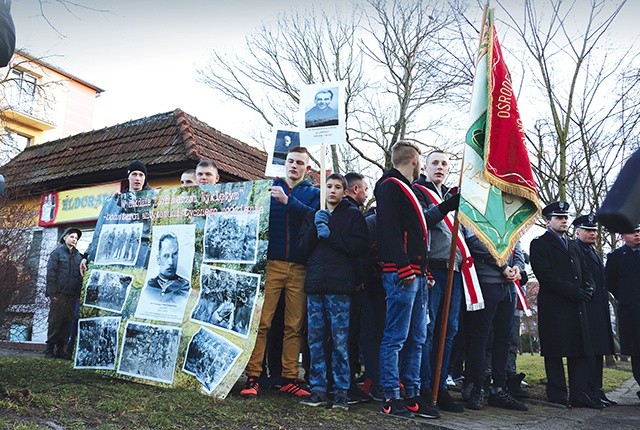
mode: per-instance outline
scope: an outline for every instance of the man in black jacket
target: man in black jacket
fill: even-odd
[[[440,413],[420,398],[420,369],[423,347],[426,340],[428,294],[426,273],[427,267],[427,226],[421,206],[411,187],[411,182],[418,178],[421,166],[419,149],[413,142],[399,140],[392,148],[391,155],[393,166],[376,184],[375,193],[377,204],[377,237],[379,257],[383,265],[383,284],[386,295],[386,323],[380,350],[381,376],[381,385],[385,398],[382,408],[383,413],[391,416],[410,417],[415,415],[426,418],[438,418]],[[403,382],[407,398],[403,403],[400,394],[399,380]],[[405,355],[400,375],[399,354],[402,349]]]
[[[546,392],[549,402],[567,405],[567,388],[562,358],[566,356],[569,378],[569,400],[571,405],[594,408],[603,408],[602,403],[590,397],[589,365],[593,355],[588,329],[585,303],[593,298],[593,282],[577,244],[567,239],[569,203],[561,201],[550,204],[543,209],[542,214],[547,220],[547,232],[530,243],[530,262],[540,286],[538,296],[538,323],[541,353],[544,358],[547,379]]]
[[[609,293],[606,282],[603,263],[596,251],[595,246],[598,236],[598,228],[595,214],[579,216],[572,222],[575,229],[576,243],[584,255],[585,264],[593,279],[594,294],[592,299],[586,302],[587,317],[589,325],[589,334],[595,357],[592,366],[592,383],[595,390],[592,394],[594,399],[599,399],[606,407],[617,403],[606,397],[602,389],[604,355],[614,354],[614,345],[609,308]]]
[[[45,358],[65,358],[64,346],[68,340],[74,315],[74,307],[80,296],[82,284],[82,277],[78,269],[82,260],[82,256],[76,248],[77,242],[83,233],[77,228],[67,228],[59,240],[61,244],[51,253],[47,266],[47,272],[46,295],[51,301],[48,319],[48,337],[46,343]]]
[[[640,305],[640,284],[638,276],[638,268],[640,264],[640,225],[638,225],[634,232],[622,234],[622,239],[626,243],[609,254],[605,270],[607,285],[618,302],[618,316],[621,353],[631,357],[632,371],[636,382],[640,385],[640,313],[638,309]],[[636,393],[640,399],[640,390]]]

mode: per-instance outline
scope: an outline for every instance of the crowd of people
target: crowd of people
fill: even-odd
[[[498,264],[485,245],[473,233],[451,222],[461,196],[444,184],[451,166],[447,152],[436,150],[424,156],[414,142],[398,141],[391,150],[392,167],[376,182],[374,190],[376,206],[364,211],[370,185],[361,173],[333,174],[326,179],[326,209],[320,209],[320,190],[304,177],[310,169],[310,155],[305,147],[292,147],[285,158],[286,177],[275,178],[270,189],[269,237],[263,305],[255,345],[245,371],[247,380],[239,395],[244,398],[256,397],[266,385],[299,398],[302,405],[346,409],[359,402],[380,401],[382,414],[403,417],[439,418],[441,411],[457,413],[489,406],[521,411],[528,410],[521,382],[525,375],[516,373],[515,352],[519,334],[518,290],[527,284],[525,262],[529,257],[518,243],[506,264]],[[548,230],[531,242],[529,263],[539,283],[538,305],[540,345],[547,376],[546,391],[550,403],[599,409],[616,404],[602,392],[603,356],[614,353],[609,306],[609,291],[618,299],[622,353],[631,356],[634,376],[640,384],[640,316],[633,310],[640,297],[631,271],[640,261],[640,229],[621,235],[625,245],[612,252],[605,267],[595,248],[598,228],[594,215],[579,216],[574,220],[575,240],[569,240],[568,202],[552,202],[541,211]],[[51,325],[56,323],[57,308],[63,309],[65,291],[54,293],[55,283],[73,287],[73,295],[77,297],[82,278],[74,278],[68,268],[55,278],[56,267],[50,266],[48,293],[53,297]],[[52,261],[87,268],[73,248],[82,231],[70,229],[64,233]],[[214,162],[206,160],[181,176],[182,186],[215,184],[220,179]],[[464,352],[464,381],[460,401],[449,394],[447,381],[456,347]],[[130,165],[127,191],[139,191],[147,187],[145,166]],[[47,355],[55,355],[62,351],[60,332],[68,328],[50,328]],[[448,271],[453,263],[450,302],[445,304]],[[483,304],[469,303],[469,296],[482,294]],[[444,336],[444,351],[440,359],[436,344]],[[453,237],[457,237],[455,258],[449,257]],[[562,358],[567,360],[569,375],[566,383]]]

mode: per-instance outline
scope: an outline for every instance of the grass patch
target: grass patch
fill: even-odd
[[[379,402],[353,406],[348,412],[321,408],[312,408],[299,405],[296,399],[284,397],[268,389],[263,389],[257,399],[249,400],[239,399],[237,386],[227,400],[216,400],[191,390],[161,388],[107,377],[92,371],[74,370],[67,361],[17,357],[2,357],[0,361],[0,430],[7,429],[15,430],[52,429],[48,422],[73,430],[94,429],[102,430],[131,429],[332,429],[389,429],[400,430],[424,427],[419,422],[385,417],[379,413]],[[539,381],[545,377],[542,357],[536,355],[522,355],[517,358],[518,370],[526,373],[531,397],[545,399],[544,386]],[[630,363],[616,362],[616,367],[604,369],[605,391],[610,391],[631,377]]]
[[[545,385],[540,382],[546,378],[543,359],[540,355],[523,354],[517,356],[517,366],[518,372],[523,372],[527,375],[525,380],[529,385],[527,390],[533,398],[543,399],[546,400]],[[626,362],[616,361],[614,366],[610,367],[604,367],[603,374],[603,388],[605,392],[613,391],[620,386],[627,380],[632,377],[631,366],[630,362]],[[569,375],[566,369],[566,360],[564,360],[565,364],[565,375]]]
[[[167,389],[106,377],[92,371],[72,369],[67,361],[31,358],[0,357],[0,429],[29,429],[52,428],[44,424],[49,421],[68,429],[235,429],[384,429],[389,428],[406,429],[420,427],[419,423],[385,417],[378,413],[379,403],[353,406],[349,411],[304,407],[296,399],[284,397],[268,389],[263,390],[257,400],[240,399],[236,388],[226,400],[217,400],[193,391],[181,389]]]

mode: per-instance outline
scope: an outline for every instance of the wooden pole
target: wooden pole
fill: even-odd
[[[460,224],[458,214],[458,210],[455,210],[454,222],[447,275],[447,282],[440,315],[440,329],[435,373],[433,374],[432,401],[434,407],[437,403],[440,380],[440,376],[442,369],[449,313],[451,304],[452,287],[454,275],[455,261],[459,228]],[[479,46],[481,46],[489,7],[489,2],[484,7]],[[463,156],[458,185],[458,192],[461,192],[462,175],[464,167],[464,151]]]
[[[320,162],[320,209],[326,209],[326,145],[322,143],[321,147]]]

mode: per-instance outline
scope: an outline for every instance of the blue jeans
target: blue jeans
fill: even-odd
[[[430,321],[427,328],[427,339],[422,354],[421,377],[422,388],[430,389],[433,384],[432,376],[432,368],[435,369],[437,357],[438,348],[433,346],[434,334],[436,327],[440,321],[439,315],[444,301],[447,277],[447,270],[433,269],[431,273],[435,281],[435,285],[429,290],[429,311]],[[454,339],[458,331],[458,327],[460,314],[463,288],[462,279],[460,272],[454,272],[449,313],[447,323],[447,327],[444,352],[439,383],[439,387],[446,387],[446,381],[448,373],[449,363]]]
[[[420,383],[420,367],[423,347],[426,341],[427,324],[426,324],[428,296],[425,276],[417,276],[412,283],[406,284],[399,280],[397,273],[384,273],[382,279],[386,295],[386,322],[380,349],[381,381],[381,387],[386,399],[400,398],[399,380],[404,383],[406,395],[412,397],[419,395]],[[405,355],[401,376],[399,366],[399,358],[401,349]]]
[[[308,294],[307,298],[308,340],[310,351],[310,365],[309,380],[311,389],[316,392],[327,392],[328,380],[328,371],[332,371],[333,381],[333,393],[346,392],[350,385],[350,371],[348,349],[349,325],[351,299],[348,295],[334,294]],[[327,369],[326,344],[327,333],[331,339],[331,369]]]

